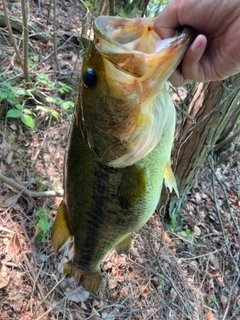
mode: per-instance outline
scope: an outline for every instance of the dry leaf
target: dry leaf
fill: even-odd
[[[81,308],[84,310],[88,310],[88,309],[85,303],[82,301],[81,304]]]
[[[32,244],[34,244],[35,240],[37,237],[42,231],[41,227],[40,227],[38,223],[36,226],[36,229],[33,237],[31,241]]]
[[[223,295],[221,295],[220,298],[222,304],[224,308],[227,306],[228,301],[228,297]]]
[[[33,314],[31,313],[33,312],[26,312],[25,314],[21,315],[20,316],[19,320],[27,320],[31,319]],[[47,320],[52,320],[48,318]],[[44,318],[41,319],[44,320]]]
[[[129,291],[127,287],[125,285],[121,290],[121,296],[124,297],[128,297],[129,295]]]
[[[217,320],[217,319],[215,315],[212,311],[209,311],[206,317],[206,320]]]
[[[120,313],[112,312],[109,313],[105,311],[102,313],[102,319],[107,320],[115,320],[122,316]]]
[[[104,265],[104,270],[107,271],[107,270],[112,269],[112,263],[113,262],[109,261]]]
[[[17,312],[19,312],[21,310],[23,302],[25,298],[25,294],[22,292],[14,292],[16,293],[12,293],[11,296],[10,295],[6,301],[10,304],[8,305],[12,305],[10,306]]]
[[[67,297],[68,301],[73,301],[77,303],[85,301],[89,298],[90,293],[82,288],[83,287],[78,287],[77,289],[70,293]]]
[[[196,236],[200,236],[201,234],[201,229],[199,227],[195,226],[194,227],[194,235]]]
[[[10,280],[9,276],[8,275],[8,271],[7,267],[3,265],[0,272],[0,289],[1,289],[5,287],[9,284]]]
[[[142,296],[147,297],[149,294],[149,290],[146,288],[145,288],[142,293]]]
[[[6,161],[7,164],[11,164],[13,155],[15,153],[12,151],[10,151],[7,156]]]
[[[207,209],[212,209],[214,206],[214,204],[210,202],[206,202],[205,205]]]
[[[10,240],[8,246],[8,251],[11,255],[15,256],[20,254],[21,252],[21,245],[18,235],[17,236],[16,232]]]
[[[115,288],[115,286],[116,288],[118,283],[116,279],[109,279],[108,284],[108,286],[110,290]]]
[[[15,205],[18,200],[22,195],[21,193],[17,193],[17,194],[8,198],[2,205],[2,206],[6,207],[8,206]]]

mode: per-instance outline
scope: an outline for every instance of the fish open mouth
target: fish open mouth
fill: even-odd
[[[191,40],[192,31],[188,28],[183,28],[175,37],[163,40],[157,35],[153,29],[154,18],[125,19],[118,17],[99,16],[95,21],[94,28],[96,40],[96,48],[104,57],[110,61],[120,70],[127,72],[136,77],[145,77],[142,80],[149,78],[153,74],[148,72],[150,68],[155,71],[164,64],[164,72],[161,73],[161,80],[165,82],[179,63]]]
[[[109,111],[116,122],[107,122],[107,117],[98,117],[94,124],[95,128],[118,141],[107,148],[99,149],[99,158],[109,166],[118,167],[125,167],[133,164],[140,160],[153,150],[160,140],[168,117],[168,110],[171,103],[166,87],[166,81],[179,64],[190,43],[192,34],[191,30],[185,28],[173,38],[162,40],[153,30],[154,18],[125,19],[118,17],[99,16],[94,22],[94,48],[101,55],[104,67],[102,72],[109,96],[104,99],[104,103],[109,105]],[[113,110],[117,110],[119,116]]]

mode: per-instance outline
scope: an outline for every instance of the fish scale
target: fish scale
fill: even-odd
[[[162,46],[157,45],[160,40],[153,30],[153,19],[125,19],[113,17],[98,17],[95,22],[95,40],[90,46],[84,57],[81,76],[78,88],[79,92],[71,125],[64,167],[64,196],[52,228],[51,242],[56,252],[71,235],[74,240],[74,254],[71,260],[64,265],[64,272],[74,277],[78,284],[92,292],[98,292],[101,282],[100,264],[110,250],[115,249],[119,254],[127,251],[131,245],[131,233],[146,223],[157,208],[164,179],[171,192],[173,187],[177,193],[176,183],[170,165],[170,157],[175,127],[175,109],[168,93],[167,78],[180,62],[191,40],[191,31],[186,29]],[[126,45],[126,36],[122,46],[120,39],[133,25],[133,34],[128,34],[130,41],[134,43],[135,48],[141,47],[143,51],[137,52]],[[122,29],[116,32],[118,41],[111,35],[120,24]],[[139,57],[145,65],[139,69],[133,65],[139,62]],[[141,32],[147,44],[145,50],[142,41]],[[150,50],[152,45],[153,54],[144,54]],[[151,46],[146,40],[149,34]],[[156,47],[162,48],[156,52]],[[113,55],[116,49],[117,55]]]

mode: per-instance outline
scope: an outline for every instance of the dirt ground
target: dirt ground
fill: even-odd
[[[133,242],[135,251],[119,256],[114,252],[109,253],[102,264],[103,283],[99,294],[95,295],[77,287],[73,279],[65,277],[62,273],[62,265],[72,257],[72,242],[70,241],[56,254],[51,246],[50,239],[51,226],[62,197],[39,197],[35,198],[25,195],[10,184],[0,180],[0,319],[6,320],[55,319],[77,320],[82,319],[101,320],[130,319],[147,319],[240,320],[240,157],[237,149],[239,139],[210,167],[207,162],[202,170],[194,187],[190,190],[175,222],[168,223],[160,211],[156,212],[145,226],[133,235]],[[26,189],[39,192],[62,190],[63,161],[67,142],[67,135],[70,123],[68,115],[73,111],[55,108],[60,115],[58,122],[48,114],[38,112],[35,129],[29,130],[19,119],[5,118],[0,111],[0,174],[13,180]],[[80,7],[77,12],[74,2],[64,2],[64,6],[58,8],[58,35],[61,40],[61,49],[57,52],[62,75],[56,77],[56,74],[52,44],[34,40],[29,43],[31,53],[40,56],[39,64],[32,72],[33,76],[40,72],[48,74],[53,81],[58,80],[66,82],[73,87],[75,92],[81,64],[79,56],[82,51],[79,38],[83,13]],[[14,51],[8,36],[8,32],[1,29],[0,38],[0,57],[3,62],[0,74],[0,81],[16,77],[16,83],[21,83],[20,69],[13,59]],[[45,7],[38,8],[35,2],[31,2],[31,20],[47,26],[47,1]],[[18,2],[11,3],[11,13],[21,18]],[[52,92],[39,84],[39,90],[42,95],[48,95]],[[75,93],[70,92],[63,98],[74,101]]]

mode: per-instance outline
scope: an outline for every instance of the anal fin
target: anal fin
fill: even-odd
[[[126,252],[130,249],[132,242],[132,237],[130,232],[129,234],[127,234],[125,238],[119,243],[114,247],[116,248],[114,248],[117,253],[117,254],[121,254]]]
[[[55,251],[57,252],[62,245],[72,236],[71,228],[70,227],[70,223],[66,206],[63,200],[62,201],[58,209],[57,214],[57,215],[53,224],[51,236],[51,243]]]
[[[66,263],[65,263],[63,268],[64,274],[70,275],[70,276],[74,277],[75,281],[86,290],[93,293],[98,293],[99,291],[102,279],[101,273],[100,270],[95,273],[91,274],[85,275],[79,270],[73,266],[72,265],[71,261]]]

